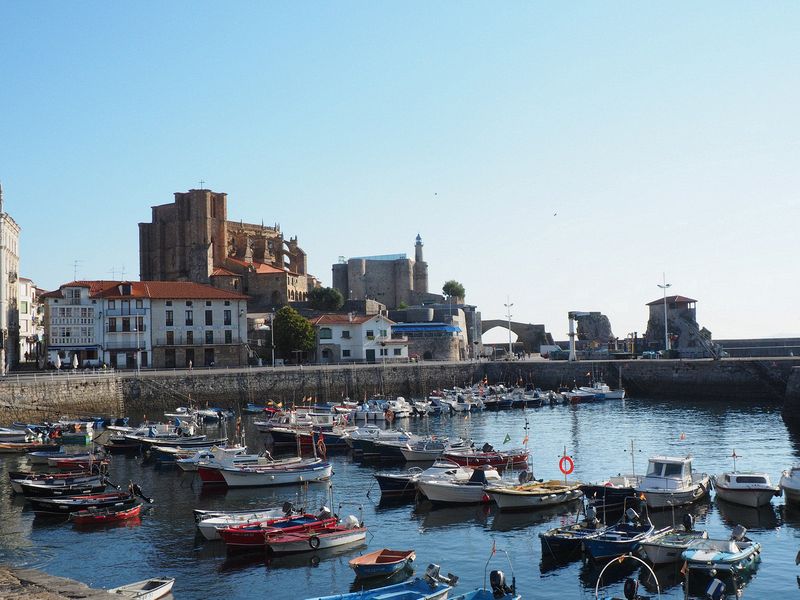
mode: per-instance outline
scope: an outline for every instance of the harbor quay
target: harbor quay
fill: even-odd
[[[36,422],[69,414],[77,416],[148,414],[157,419],[163,412],[188,403],[226,407],[270,401],[299,404],[314,399],[320,401],[335,401],[344,397],[357,400],[380,394],[389,396],[424,397],[434,390],[478,383],[534,386],[546,390],[587,384],[591,380],[602,379],[613,387],[624,386],[628,397],[671,398],[702,401],[723,399],[739,403],[784,403],[784,417],[791,420],[800,419],[800,358],[783,358],[703,360],[525,361],[495,362],[446,362],[398,363],[355,365],[180,370],[53,372],[7,376],[0,383],[0,423],[17,421]]]

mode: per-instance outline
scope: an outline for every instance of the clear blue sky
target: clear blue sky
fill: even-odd
[[[81,278],[108,278],[124,265],[129,278],[138,278],[138,222],[150,220],[150,206],[171,202],[173,193],[200,185],[228,193],[230,219],[280,224],[309,253],[309,270],[328,284],[336,257],[413,251],[414,236],[423,235],[433,292],[450,277],[461,281],[486,318],[501,318],[509,294],[514,320],[544,323],[557,339],[565,337],[568,310],[602,311],[618,337],[646,328],[646,303],[659,297],[663,271],[674,292],[698,299],[698,320],[718,338],[800,334],[800,279],[797,268],[800,178],[800,5],[796,2],[543,3],[535,2],[36,2],[0,2],[0,174],[7,211],[22,225],[21,272],[47,289],[72,279],[75,259]]]

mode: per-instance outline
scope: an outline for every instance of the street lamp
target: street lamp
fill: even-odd
[[[264,324],[262,324],[255,329],[258,331],[264,332],[269,331],[270,333],[271,363],[273,368],[275,367],[275,357],[274,336],[271,326]]]
[[[665,351],[668,352],[670,351],[670,345],[668,333],[667,314],[667,309],[666,292],[667,288],[671,287],[671,284],[666,283],[665,277],[665,273],[662,273],[663,280],[663,284],[657,284],[660,289],[661,287],[663,291],[664,315],[664,325],[665,347]]]
[[[509,360],[513,353],[512,345],[512,341],[511,320],[512,315],[510,311],[514,304],[510,303],[510,299],[507,295],[507,303],[503,304],[506,308],[508,323],[509,347]]]

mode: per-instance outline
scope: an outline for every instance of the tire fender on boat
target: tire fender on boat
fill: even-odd
[[[320,540],[318,536],[314,535],[313,535],[311,536],[310,536],[308,541],[309,545],[312,549],[316,549],[318,548],[320,544]]]

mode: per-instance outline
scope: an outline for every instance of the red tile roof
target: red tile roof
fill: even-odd
[[[64,284],[58,290],[41,295],[45,298],[63,298],[62,289],[70,287],[81,287],[88,288],[90,297],[95,298],[135,298],[170,299],[248,299],[248,296],[227,291],[207,285],[190,282],[146,281],[77,281]],[[120,287],[123,283],[131,286],[130,294],[122,294]]]
[[[256,273],[263,274],[274,274],[281,273],[293,275],[298,275],[286,269],[278,268],[266,263],[254,262],[250,263],[240,259],[228,257],[226,261],[240,267],[246,268],[253,267]]]
[[[698,302],[696,300],[682,296],[677,295],[673,296],[666,296],[666,303],[677,303],[681,304]],[[647,306],[658,305],[664,305],[664,297],[646,304]]]
[[[316,326],[327,325],[337,325],[360,324],[366,322],[379,315],[352,315],[352,321],[348,314],[324,314],[319,316],[310,318],[311,323]],[[387,318],[385,320],[390,324],[395,323]]]
[[[215,269],[214,269],[210,276],[212,277],[219,276],[238,276],[238,275],[226,269],[222,268],[217,268]]]

